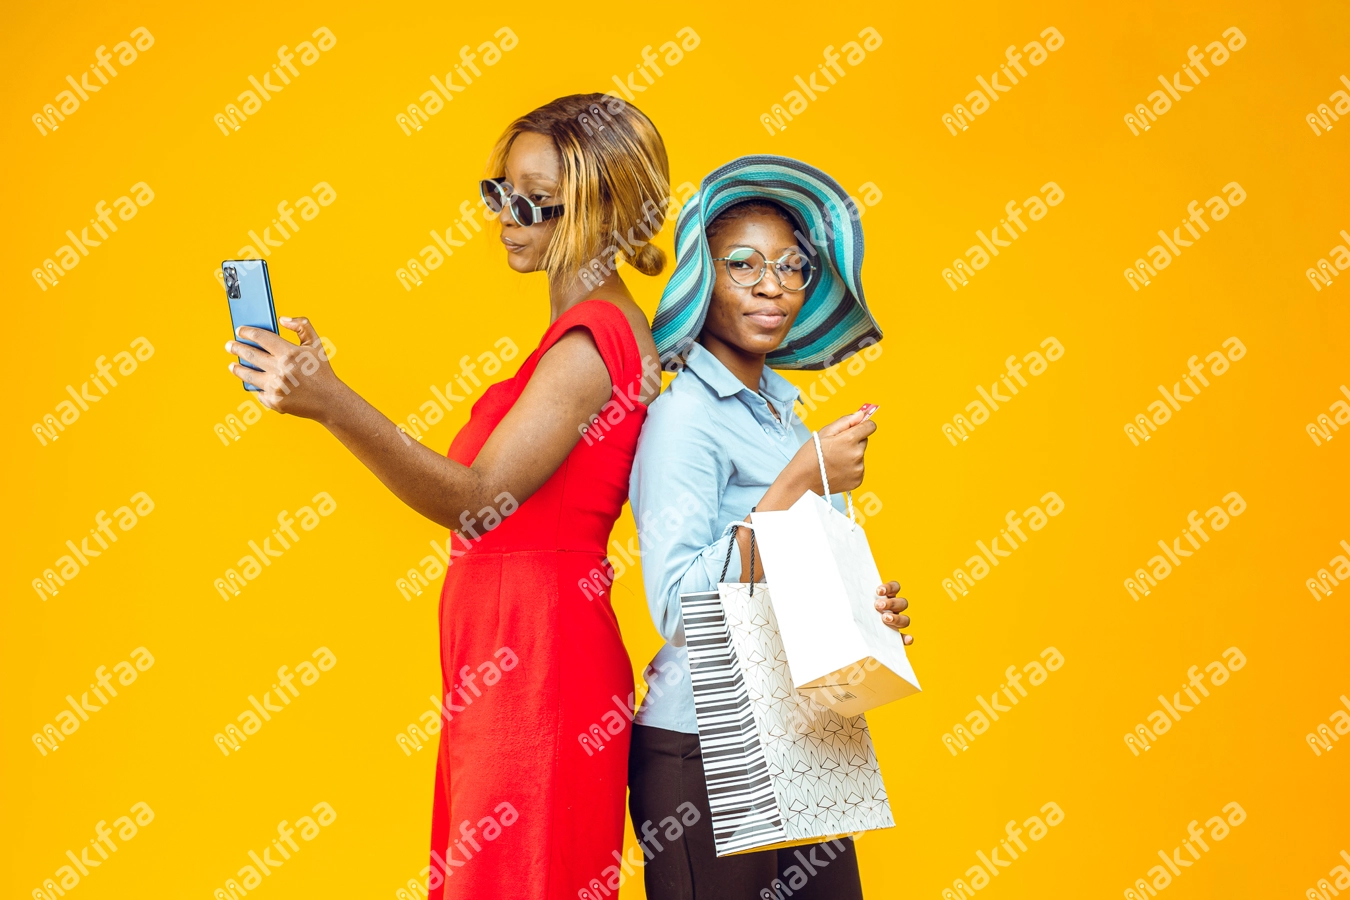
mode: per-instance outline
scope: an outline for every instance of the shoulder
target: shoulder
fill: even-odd
[[[707,385],[693,375],[682,373],[650,404],[642,435],[645,440],[650,433],[652,440],[665,441],[677,435],[686,444],[692,441],[716,446],[718,429],[714,419],[714,410],[719,400]]]

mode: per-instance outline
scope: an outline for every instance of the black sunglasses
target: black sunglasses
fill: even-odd
[[[480,183],[480,193],[488,208],[495,213],[501,213],[504,208],[509,206],[513,218],[517,224],[524,226],[532,226],[556,217],[563,213],[565,207],[561,204],[540,207],[523,195],[514,192],[513,186],[503,178],[483,179]]]

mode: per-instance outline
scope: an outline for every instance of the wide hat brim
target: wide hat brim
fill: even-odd
[[[765,361],[775,369],[821,369],[833,365],[881,339],[882,332],[865,304],[860,277],[863,254],[863,236],[853,202],[836,181],[819,169],[794,159],[771,155],[742,156],[710,173],[680,211],[675,232],[676,264],[654,317],[653,333],[661,359],[668,364],[683,355],[702,330],[718,271],[706,238],[706,226],[729,206],[750,199],[769,199],[783,205],[797,219],[799,242],[812,256],[816,272],[803,305],[785,341]]]

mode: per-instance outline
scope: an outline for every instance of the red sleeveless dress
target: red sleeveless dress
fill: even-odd
[[[626,497],[638,436],[648,409],[633,397],[643,374],[637,344],[626,316],[611,303],[591,299],[572,308],[554,322],[514,377],[490,387],[473,407],[470,419],[452,442],[447,456],[468,466],[526,386],[543,354],[571,328],[587,328],[610,374],[614,399],[594,440],[582,439],[548,481],[490,532],[483,529],[484,515],[474,527],[482,539],[452,537],[453,547],[466,551],[449,565],[441,595],[440,616],[444,705],[436,778],[432,833],[432,876],[432,898],[574,899],[593,879],[608,880],[603,873],[622,849],[630,728],[626,717],[618,734],[610,734],[618,719],[605,713],[628,707],[633,688],[632,670],[607,590],[606,545]],[[606,740],[591,738],[598,724]],[[501,674],[491,685],[494,665]]]

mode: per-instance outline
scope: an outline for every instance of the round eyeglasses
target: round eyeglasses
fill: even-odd
[[[562,204],[540,207],[525,196],[514,192],[513,186],[504,178],[483,179],[480,183],[480,193],[487,206],[492,212],[500,214],[504,207],[509,206],[512,217],[517,224],[524,226],[532,226],[556,217],[563,213],[564,208]]]
[[[798,250],[789,250],[771,263],[757,250],[745,247],[734,248],[727,257],[714,258],[714,261],[724,261],[729,278],[739,286],[752,287],[760,283],[771,267],[775,277],[782,289],[791,292],[803,291],[812,281],[814,270],[807,256]]]

